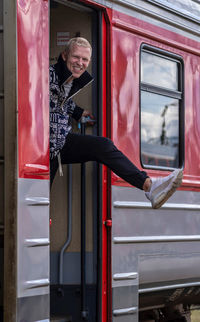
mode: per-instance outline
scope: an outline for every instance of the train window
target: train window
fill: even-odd
[[[144,45],[141,48],[140,90],[141,132],[141,162],[144,168],[175,168],[183,166],[183,114],[183,64],[181,58],[175,55]]]
[[[141,81],[145,83],[151,84],[157,86],[167,88],[174,90],[178,90],[178,77],[177,79],[178,72],[177,63],[175,62],[153,54],[145,52],[142,52],[141,55],[142,64],[141,65]],[[158,77],[152,77],[152,75],[157,75]]]

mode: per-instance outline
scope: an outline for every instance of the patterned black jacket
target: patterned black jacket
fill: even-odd
[[[65,143],[66,138],[69,132],[71,131],[70,118],[71,117],[78,121],[81,117],[83,112],[83,109],[74,103],[71,98],[84,87],[90,83],[93,79],[90,74],[86,71],[78,78],[74,79],[72,87],[67,97],[66,97],[64,88],[64,84],[66,81],[72,74],[68,69],[60,54],[57,64],[50,66],[50,157],[51,159],[58,155],[60,151]]]

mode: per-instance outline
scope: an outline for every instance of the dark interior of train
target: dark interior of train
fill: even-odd
[[[95,163],[90,162],[84,165],[76,164],[63,166],[64,177],[60,177],[58,172],[51,190],[51,207],[50,212],[51,222],[50,234],[51,242],[50,265],[51,291],[50,299],[51,315],[52,321],[73,321],[98,321],[100,306],[98,299],[98,293],[100,289],[99,268],[99,247],[98,240],[100,235],[98,222],[101,209],[99,200],[101,190],[99,177],[100,173],[99,166]],[[98,41],[99,36],[98,27],[98,13],[91,8],[83,6],[79,3],[62,0],[63,1],[51,1],[50,14],[50,64],[55,64],[59,55],[64,49],[68,40],[73,37],[80,36],[88,39],[92,45],[93,53],[92,61],[89,67],[88,71],[95,79],[92,85],[90,84],[74,97],[74,100],[78,105],[91,111],[96,120],[101,118],[100,99],[99,74],[97,63]],[[73,131],[89,134],[101,134],[100,124],[96,123],[93,127],[83,125],[80,129],[77,123],[73,121]],[[86,203],[84,210],[84,199]]]

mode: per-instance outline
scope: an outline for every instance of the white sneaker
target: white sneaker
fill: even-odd
[[[176,169],[176,170],[166,177],[153,180],[152,179],[152,184],[149,192],[145,192],[146,197],[150,200],[152,204],[152,208],[157,209],[161,207],[176,190],[181,184],[182,183],[183,171],[180,169]]]

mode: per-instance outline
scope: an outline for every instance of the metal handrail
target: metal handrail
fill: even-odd
[[[81,163],[81,316],[83,321],[87,321],[88,319],[88,312],[86,306],[86,201],[85,203],[86,197],[86,180],[85,167],[85,163]],[[85,135],[85,123],[87,122],[86,118],[82,118],[81,123],[81,134]]]
[[[68,208],[67,215],[68,213],[67,220],[67,237],[66,241],[63,246],[60,252],[59,261],[59,284],[62,285],[63,283],[63,263],[64,253],[69,246],[71,242],[72,238],[72,166],[70,163],[68,166]]]

